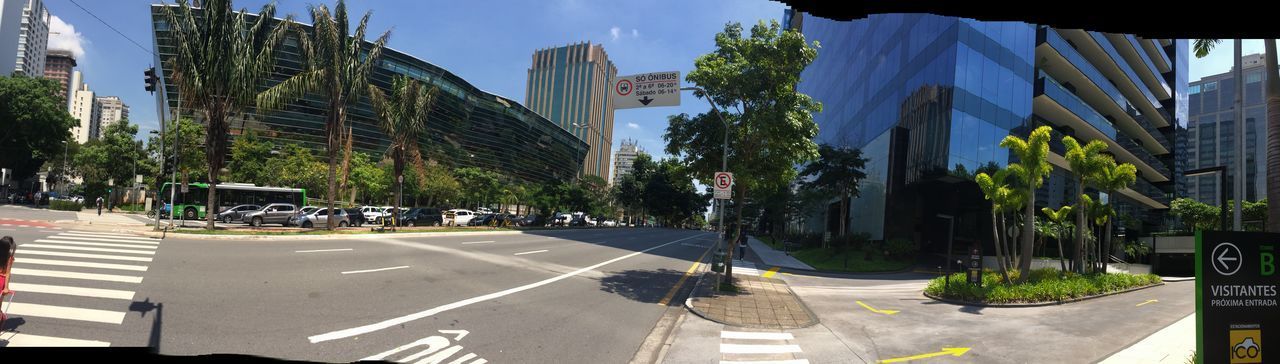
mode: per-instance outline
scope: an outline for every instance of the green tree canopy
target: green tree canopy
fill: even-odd
[[[8,77],[0,76],[0,166],[13,169],[15,179],[24,179],[35,174],[44,163],[56,156],[60,156],[64,149],[64,142],[73,143],[74,139],[69,130],[78,123],[67,111],[65,102],[58,96],[58,85],[56,81],[40,78],[31,78],[22,76]]]
[[[273,156],[273,144],[259,136],[256,131],[249,129],[243,134],[236,138],[232,143],[228,167],[232,182],[251,183],[262,186],[268,184],[274,173],[268,168],[267,163]]]

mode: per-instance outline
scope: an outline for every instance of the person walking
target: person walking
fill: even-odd
[[[97,209],[98,216],[101,216],[104,202],[103,197],[99,196],[96,201]]]

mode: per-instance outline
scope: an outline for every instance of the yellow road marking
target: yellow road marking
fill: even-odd
[[[780,267],[773,267],[768,270],[768,271],[761,275],[764,278],[769,278],[775,275],[780,269]]]
[[[895,310],[878,310],[866,304],[861,301],[857,301],[855,302],[870,311],[876,313],[880,313],[888,315],[892,315],[897,313],[901,311]]]
[[[701,263],[702,259],[705,258],[706,254],[710,252],[710,248],[695,262],[669,291],[657,304],[665,306],[669,304],[671,300],[679,289],[690,276],[694,273]]]
[[[940,356],[947,355],[952,355],[958,357],[963,355],[972,349],[970,348],[955,348],[943,347],[941,351],[937,352],[890,359],[878,361],[878,363],[892,363],[903,362]]]
[[[1139,307],[1147,304],[1160,302],[1156,299],[1152,299],[1141,303],[1136,304],[1135,307]]]

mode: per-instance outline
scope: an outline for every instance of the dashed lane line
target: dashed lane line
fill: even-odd
[[[384,271],[392,270],[409,268],[409,266],[399,266],[395,267],[381,268],[377,269],[363,270],[341,272],[341,274],[351,274],[366,273]]]
[[[521,255],[525,255],[532,254],[541,253],[549,251],[550,250],[538,250],[534,251],[530,251],[526,252],[517,253],[513,254],[517,256]]]

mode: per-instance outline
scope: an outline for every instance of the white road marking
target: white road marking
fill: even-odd
[[[15,282],[10,284],[11,289],[18,292],[25,292],[70,295],[88,297],[132,300],[136,292],[128,291],[65,286],[19,283]]]
[[[465,242],[461,243],[462,245],[475,244],[493,243],[495,241],[473,241],[471,242]]]
[[[102,263],[59,260],[54,260],[33,258],[17,257],[14,260],[15,263],[19,263],[43,265],[48,265],[67,266],[93,268],[139,271],[147,271],[148,267],[139,265],[129,265]]]
[[[157,245],[161,242],[159,240],[151,239],[121,238],[111,238],[89,237],[78,236],[62,234],[59,234],[54,236],[50,236],[51,239],[61,239],[85,241],[105,242],[112,243],[129,243],[138,244]]]
[[[695,235],[673,241],[616,258],[554,277],[533,283],[452,303],[411,314],[363,326],[310,336],[308,339],[312,344],[350,337],[392,327],[454,309],[539,287],[578,275],[591,270],[683,241],[699,236]]]
[[[522,255],[533,254],[545,252],[549,251],[547,250],[537,250],[535,251],[531,251],[525,252],[517,253],[513,254],[517,256]]]
[[[47,270],[20,268],[12,268],[10,272],[14,275],[23,275],[47,277],[75,279],[92,280],[131,283],[141,283],[144,277],[103,274],[74,272]]]
[[[107,252],[118,253],[133,254],[154,255],[155,251],[145,251],[133,250],[119,249],[97,248],[62,245],[27,244],[24,244],[20,247],[33,248],[58,249],[63,250],[93,251],[98,252]]]
[[[121,324],[127,312],[111,311],[35,304],[16,302],[12,303],[4,302],[4,311],[11,315],[41,317],[61,319],[104,323]]]
[[[16,231],[16,229],[4,228],[0,228],[0,230],[7,231]]]
[[[74,230],[70,230],[67,232],[74,233],[93,234],[98,235],[115,236],[132,237],[136,237],[139,235],[120,233],[106,232],[90,231]]]
[[[119,256],[110,255],[94,254],[51,251],[28,250],[25,249],[18,251],[18,255],[40,255],[53,256],[70,257],[114,260],[135,261],[144,262],[151,262],[153,258],[145,257]]]
[[[54,233],[58,233],[62,231],[54,230],[39,230],[39,232]]]
[[[721,338],[726,339],[742,339],[765,340],[794,340],[793,334],[782,332],[783,333],[773,332],[747,332],[725,331],[721,331]]]
[[[303,253],[324,252],[349,251],[353,251],[353,249],[351,248],[347,248],[343,249],[333,249],[311,250],[305,250],[295,251],[295,253]]]
[[[790,360],[779,360],[757,361],[720,361],[719,364],[809,364],[809,361],[806,359],[794,359]]]
[[[399,269],[409,268],[409,266],[399,266],[397,267],[381,268],[377,269],[363,270],[353,271],[341,272],[341,274],[352,274],[363,273],[383,271]]]
[[[6,341],[6,347],[110,347],[110,342],[88,340],[72,339],[47,336],[42,336],[12,332],[4,332],[0,337],[0,341]]]
[[[723,354],[771,354],[794,353],[803,352],[798,345],[755,345],[733,344],[728,344],[720,343],[720,352]]]
[[[141,245],[122,244],[104,243],[88,242],[65,240],[37,239],[32,242],[41,243],[66,244],[92,246],[125,248],[146,249],[154,250],[158,248],[157,246]]]

